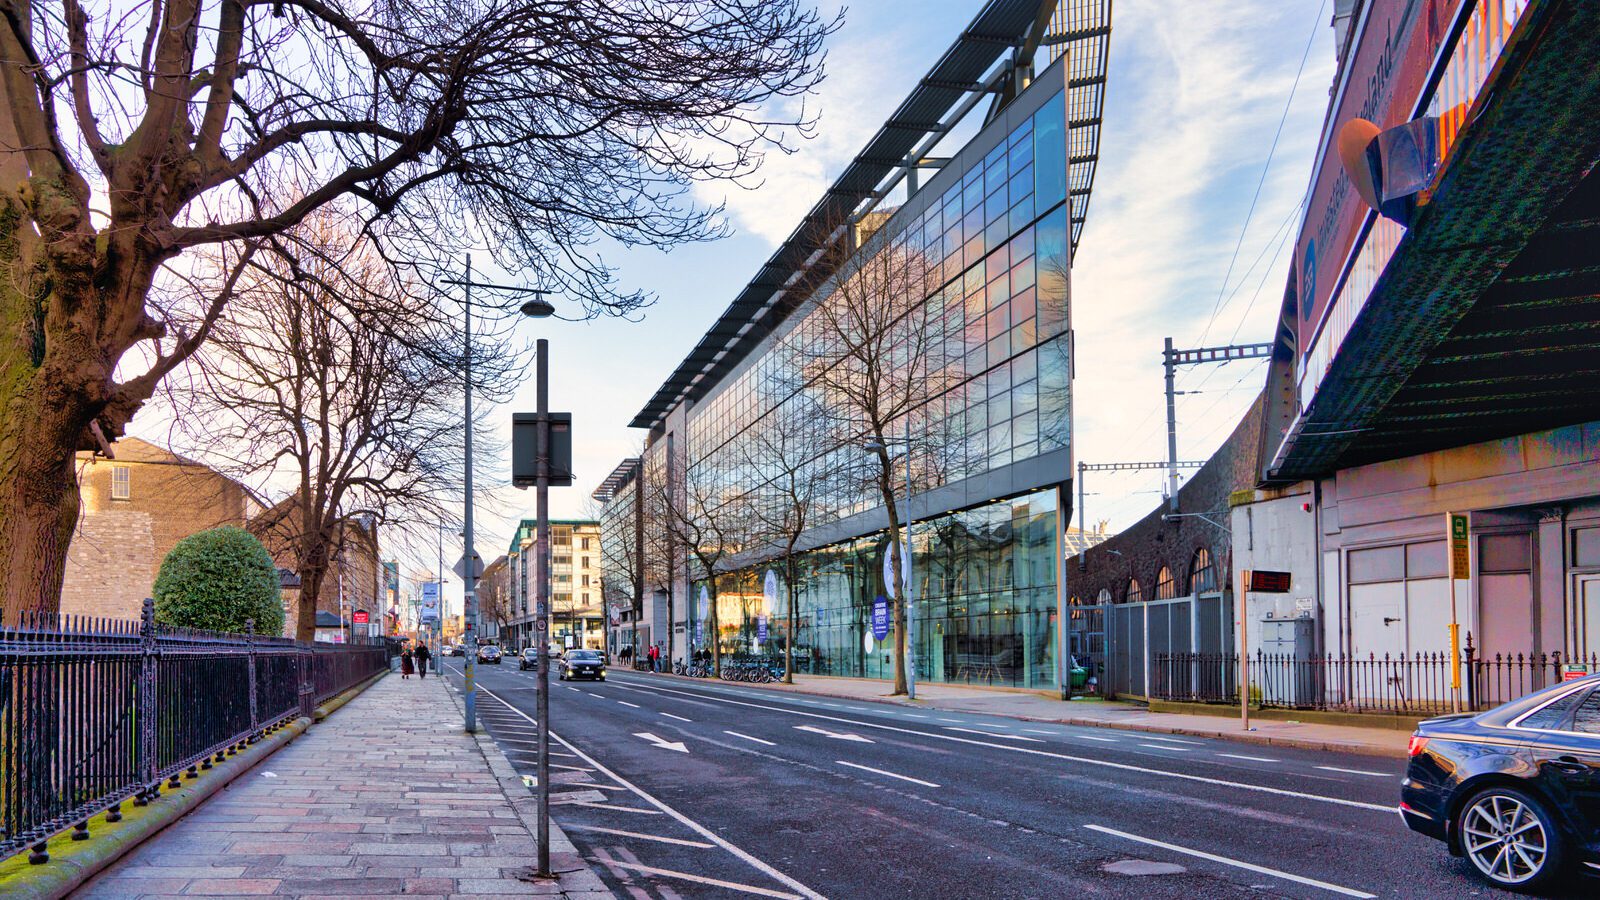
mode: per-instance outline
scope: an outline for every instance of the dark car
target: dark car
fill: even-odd
[[[530,647],[524,649],[519,656],[519,670],[524,670],[537,669],[537,648]]]
[[[1447,716],[1421,722],[1411,740],[1409,769],[1402,783],[1400,813],[1409,828],[1445,842],[1452,855],[1465,856],[1485,879],[1507,890],[1538,891],[1569,871],[1600,875],[1600,675],[1557,684],[1484,713]]]
[[[479,648],[477,657],[478,663],[489,664],[494,664],[498,665],[502,663],[502,652],[499,647],[492,645],[484,645]]]
[[[574,649],[566,652],[560,661],[559,680],[586,678],[605,680],[606,674],[606,664],[599,651],[587,649]]]

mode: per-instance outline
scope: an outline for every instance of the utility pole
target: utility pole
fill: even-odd
[[[476,639],[478,612],[477,608],[473,516],[472,438],[473,426],[471,379],[471,357],[472,279],[471,254],[466,256],[465,281],[464,378],[465,402],[464,438],[465,442],[464,465],[465,482],[464,499],[464,553],[461,573],[464,599],[463,620],[465,731],[476,732]]]
[[[1178,512],[1177,429],[1175,411],[1175,397],[1182,393],[1175,390],[1175,371],[1177,366],[1270,357],[1275,344],[1264,343],[1181,350],[1174,350],[1172,338],[1166,337],[1163,354],[1168,442],[1168,502],[1170,512]]]
[[[1169,461],[1153,461],[1106,463],[1087,463],[1080,461],[1077,465],[1078,511],[1080,532],[1086,533],[1085,514],[1085,496],[1084,485],[1086,472],[1095,471],[1133,471],[1167,469],[1172,473],[1169,477],[1175,482],[1177,469],[1199,468],[1205,465],[1203,461]],[[1080,553],[1080,570],[1086,565]],[[1176,488],[1171,491],[1175,498]]]
[[[550,426],[548,412],[548,341],[542,338],[536,342],[536,377],[537,453],[535,461],[536,493],[536,599],[535,638],[538,646],[536,671],[537,787],[537,871],[542,876],[550,876],[549,791],[549,611],[549,549],[548,493],[550,478]]]

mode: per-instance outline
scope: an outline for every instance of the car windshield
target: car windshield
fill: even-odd
[[[589,650],[575,650],[568,653],[568,658],[577,661],[587,661],[592,662],[599,660],[599,655],[597,651]]]
[[[522,654],[524,657],[533,658],[537,656],[537,648],[526,648]]]

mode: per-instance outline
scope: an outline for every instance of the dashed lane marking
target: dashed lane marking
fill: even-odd
[[[1371,900],[1375,895],[1350,888],[1278,870],[1145,837],[1093,824],[1086,824],[1084,828],[1143,844],[1249,871],[1340,894],[1346,896]]]
[[[1224,757],[1249,761],[1269,763],[1275,763],[1280,760],[1270,758],[1224,753],[1220,753],[1218,755]]]
[[[1179,739],[1155,735],[1150,735],[1146,734],[1145,739],[1159,742],[1172,743],[1196,746],[1204,746],[1203,742]]]
[[[693,720],[667,712],[663,712],[660,714],[666,717],[685,722],[690,722],[691,724]]]
[[[1138,746],[1154,749],[1158,749],[1171,752],[1191,752],[1188,748],[1178,747],[1168,745],[1145,743],[1139,743]]]
[[[777,746],[774,742],[729,730],[724,730],[724,733],[744,740],[753,742],[767,746]]]
[[[661,815],[661,811],[635,807],[586,801],[573,801],[566,805],[580,806],[648,815]]]
[[[632,703],[625,701],[618,700],[617,702],[621,705],[637,709],[642,708],[640,705]]]
[[[1388,773],[1378,772],[1345,768],[1326,766],[1315,766],[1320,770],[1348,774],[1385,778],[1396,777]]]
[[[716,845],[706,842],[660,836],[604,827],[572,824],[562,822],[561,826],[564,831],[578,831],[600,833],[641,839],[676,845],[700,848],[712,848]],[[599,785],[582,785],[586,787],[595,787]]]
[[[987,737],[1006,738],[1004,739],[1015,740],[1043,743],[1040,739],[1018,735],[996,734],[992,734],[967,728],[952,726],[944,726],[945,730],[961,732],[980,735]]]
[[[908,776],[842,760],[836,760],[837,764],[921,785],[931,788],[940,788],[939,784]]]

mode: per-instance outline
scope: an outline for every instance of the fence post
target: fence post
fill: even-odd
[[[139,775],[144,787],[135,801],[136,805],[143,805],[160,793],[160,781],[156,778],[157,762],[158,671],[158,649],[153,598],[146,598],[142,606],[140,628],[140,649],[141,659],[137,692]]]
[[[1465,674],[1467,701],[1467,710],[1472,711],[1477,710],[1476,669],[1474,664],[1475,650],[1471,631],[1466,636],[1462,663],[1465,668]]]
[[[315,690],[313,669],[314,661],[311,646],[301,642],[298,647],[299,671],[299,689],[300,713],[301,717],[309,719],[313,714]]]
[[[255,628],[253,618],[247,618],[245,624],[245,633],[248,657],[249,705],[251,731],[252,737],[260,731],[258,701],[257,672],[257,660],[255,642]]]

